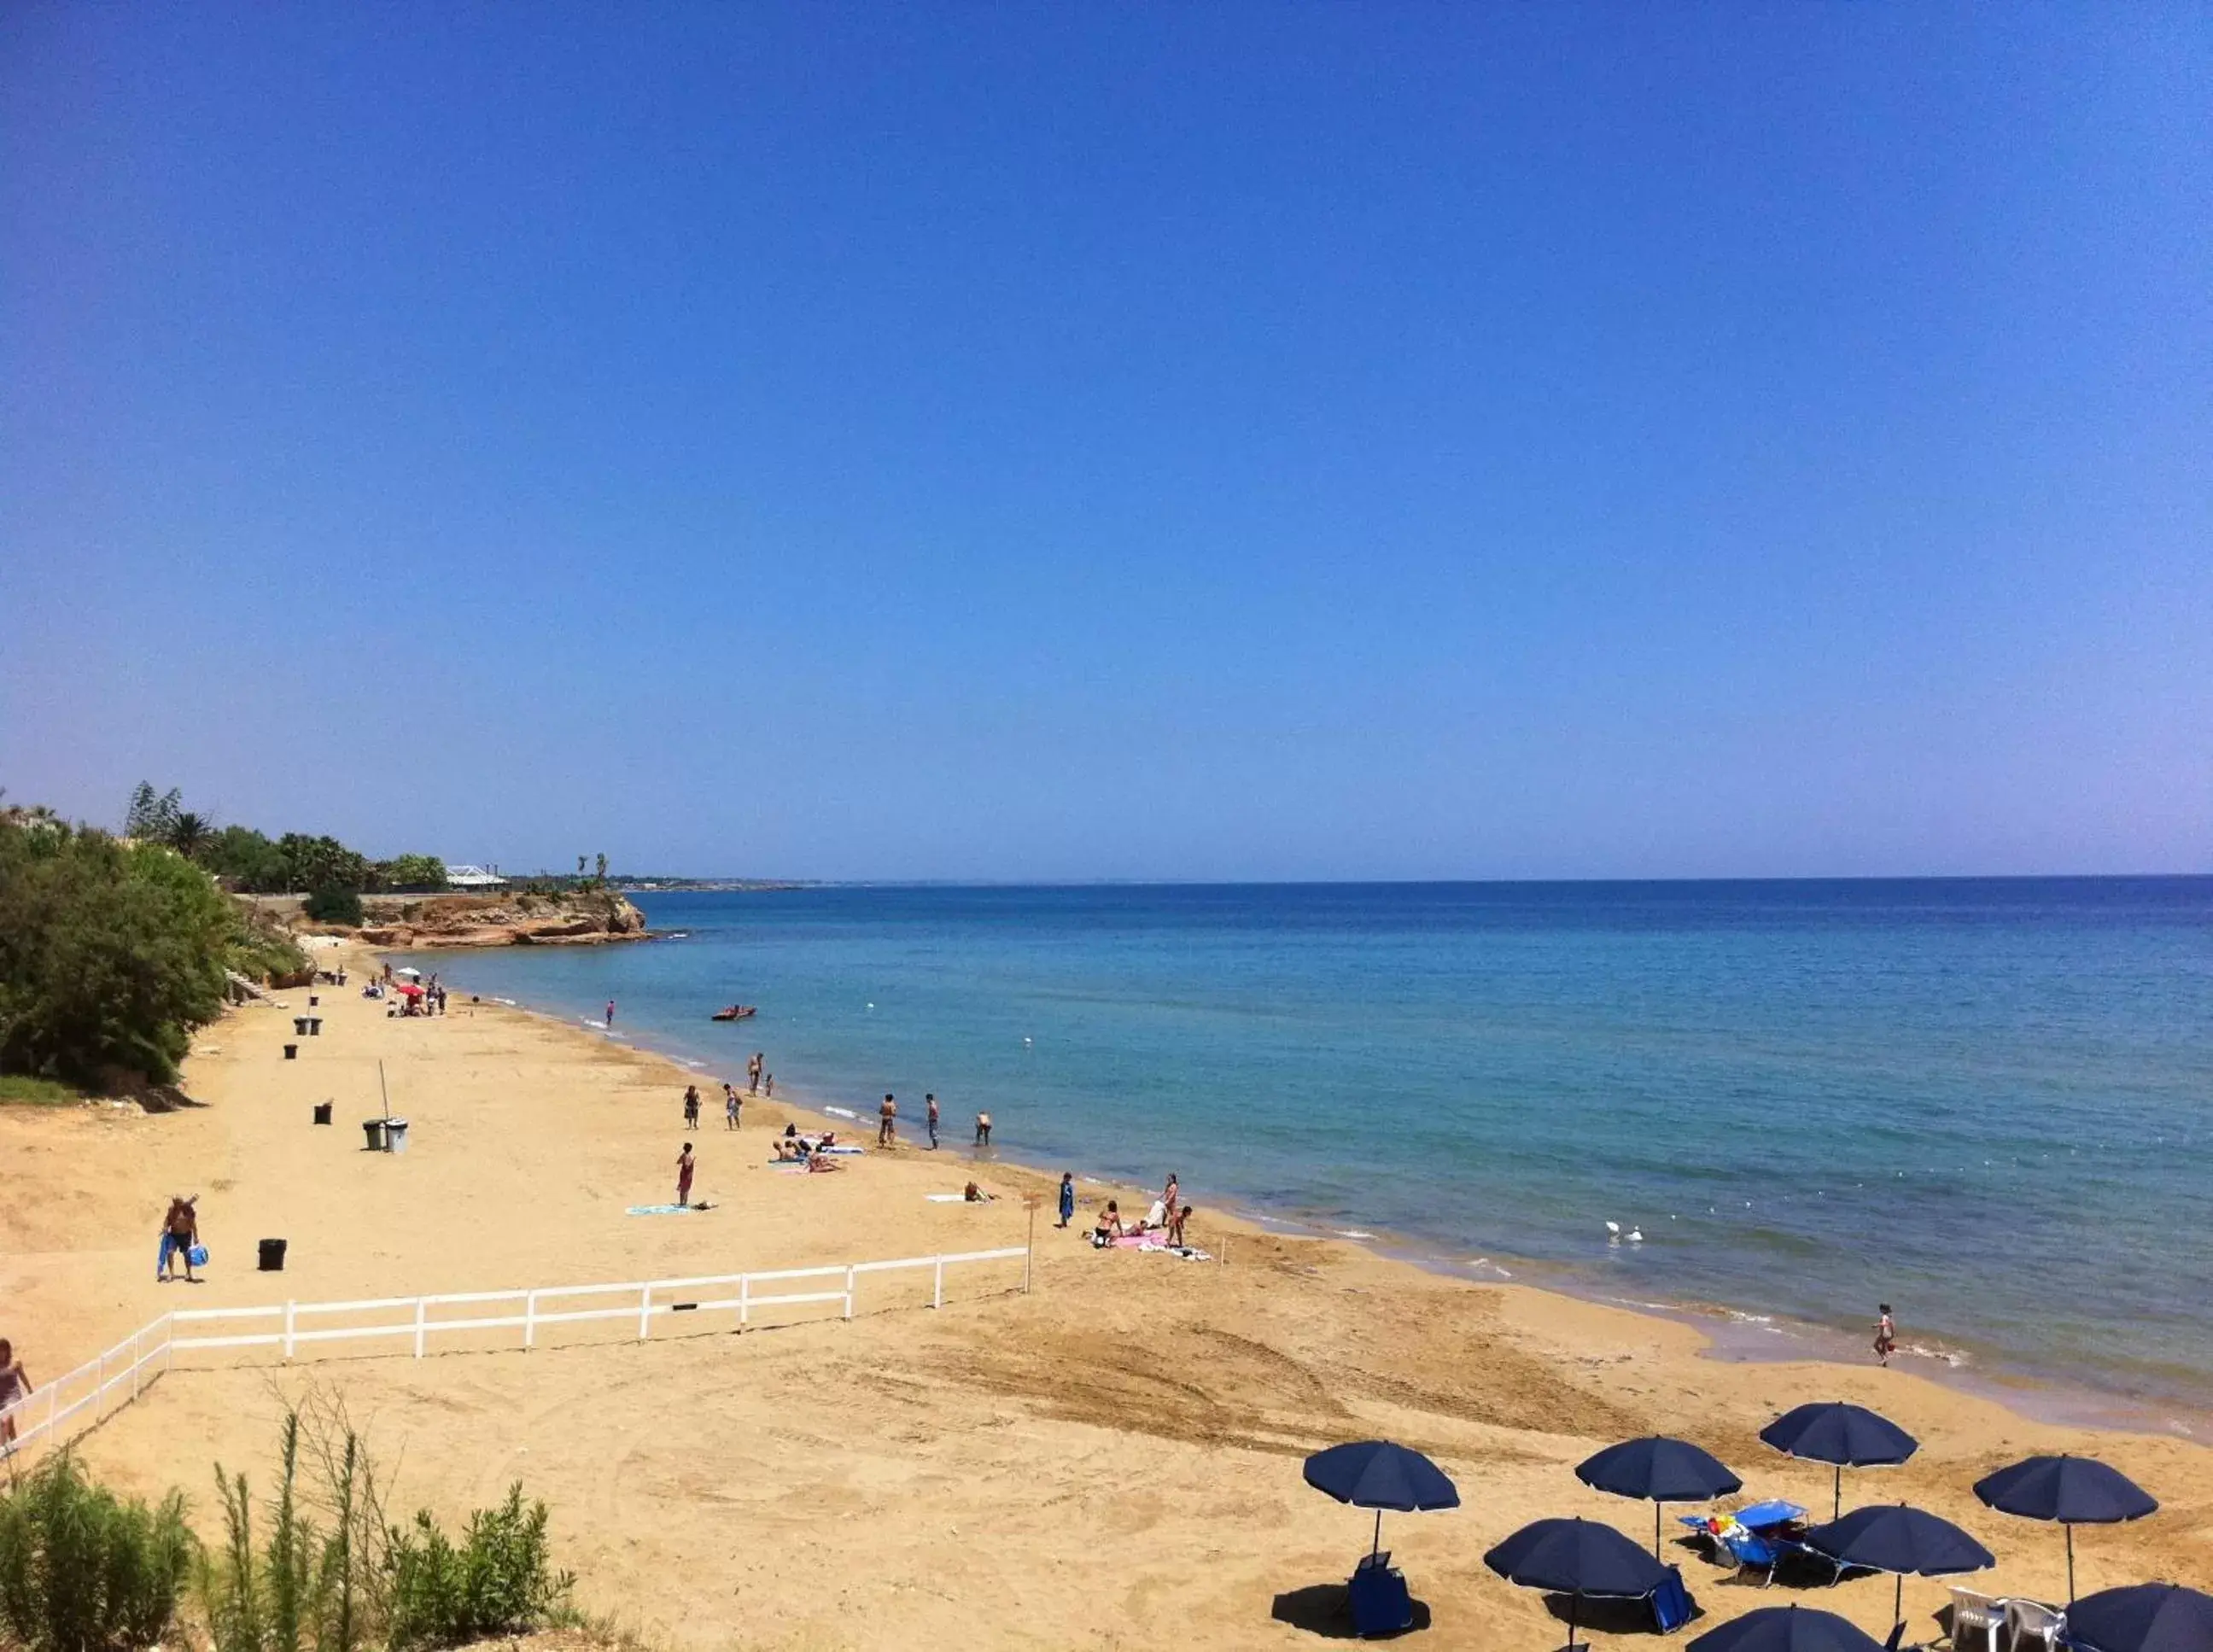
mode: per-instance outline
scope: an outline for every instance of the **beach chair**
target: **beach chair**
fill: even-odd
[[[1397,1634],[1411,1627],[1414,1618],[1411,1596],[1402,1574],[1387,1565],[1388,1555],[1372,1558],[1383,1564],[1364,1560],[1348,1582],[1348,1597],[1355,1635],[1359,1637]]]
[[[2041,1641],[2045,1652],[2057,1652],[2065,1628],[2064,1614],[2057,1609],[2030,1600],[2009,1599],[2004,1604],[2006,1626],[2011,1644],[2017,1651],[2027,1641]]]
[[[1948,1641],[1955,1652],[1999,1652],[2001,1634],[2006,1625],[2006,1601],[1954,1586],[1950,1588],[1951,1609]]]
[[[1680,1567],[1671,1565],[1667,1569],[1667,1577],[1649,1596],[1655,1629],[1660,1635],[1672,1634],[1689,1622],[1696,1612],[1695,1603],[1684,1583]]]
[[[1776,1568],[1785,1552],[1785,1545],[1739,1526],[1728,1531],[1716,1539],[1721,1548],[1735,1561],[1739,1576],[1749,1570],[1763,1573],[1762,1587],[1771,1585]]]

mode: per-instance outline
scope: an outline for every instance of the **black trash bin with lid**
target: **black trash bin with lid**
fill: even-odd
[[[296,1059],[298,1045],[293,1043],[288,1043],[283,1045],[283,1059],[288,1060]]]
[[[366,1137],[367,1150],[381,1151],[385,1147],[385,1120],[380,1117],[362,1121]]]
[[[308,1035],[309,1017],[304,1015],[294,1016],[296,1036],[303,1037]]]
[[[306,1017],[306,1032],[308,1036],[320,1036],[322,1018],[318,1015]]]
[[[313,1105],[313,1123],[316,1125],[329,1125],[332,1123],[333,1102],[326,1102]]]
[[[264,1271],[283,1271],[288,1241],[281,1238],[263,1238],[259,1242],[259,1268]]]

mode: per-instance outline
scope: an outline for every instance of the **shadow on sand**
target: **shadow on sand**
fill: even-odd
[[[1325,1638],[1351,1640],[1355,1638],[1345,1584],[1320,1583],[1280,1594],[1273,1599],[1271,1618]],[[1430,1627],[1431,1615],[1429,1605],[1417,1599],[1411,1602],[1412,1623],[1400,1636],[1423,1632]],[[1393,1636],[1373,1637],[1380,1639],[1399,1638]]]

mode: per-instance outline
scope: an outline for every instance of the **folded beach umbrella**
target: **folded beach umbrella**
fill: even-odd
[[[2213,1644],[2213,1595],[2170,1583],[2152,1583],[2100,1591],[2071,1605],[2065,1614],[2065,1638],[2079,1652],[2203,1652]]]
[[[1802,1405],[1783,1415],[1760,1432],[1761,1441],[1794,1457],[1837,1466],[1832,1514],[1841,1514],[1841,1471],[1844,1466],[1892,1466],[1905,1462],[1917,1448],[1917,1442],[1897,1425],[1871,1411],[1844,1401]]]
[[[1654,1556],[1661,1554],[1661,1505],[1669,1502],[1700,1502],[1741,1490],[1742,1480],[1713,1456],[1691,1443],[1667,1437],[1654,1436],[1629,1441],[1603,1449],[1576,1467],[1576,1477],[1593,1488],[1621,1497],[1653,1501],[1655,1507]]]
[[[1583,1596],[1643,1598],[1659,1588],[1667,1576],[1666,1569],[1638,1545],[1606,1524],[1577,1519],[1540,1519],[1515,1533],[1484,1555],[1484,1564],[1514,1584],[1570,1596],[1569,1646],[1574,1646],[1580,1601]]]
[[[1940,1517],[1902,1504],[1870,1506],[1806,1533],[1805,1545],[1835,1561],[1840,1570],[1856,1567],[1895,1574],[1894,1621],[1901,1621],[1903,1576],[1952,1576],[1994,1566],[1994,1556],[1969,1533]]]
[[[1459,1507],[1460,1498],[1453,1481],[1421,1453],[1386,1441],[1345,1443],[1313,1454],[1305,1460],[1303,1476],[1308,1484],[1344,1503],[1377,1509],[1374,1552],[1380,1553],[1381,1510],[1411,1512]]]
[[[2069,1600],[2076,1598],[2071,1526],[2077,1523],[2121,1523],[2145,1516],[2157,1510],[2157,1502],[2120,1472],[2094,1459],[2062,1455],[2033,1457],[1990,1474],[1974,1484],[1974,1492],[1984,1503],[2000,1511],[2026,1518],[2062,1523],[2066,1528]]]
[[[1759,1608],[1726,1623],[1688,1643],[1686,1652],[1884,1652],[1881,1644],[1850,1621],[1833,1613],[1793,1606]]]

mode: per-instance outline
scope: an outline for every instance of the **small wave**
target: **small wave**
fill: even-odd
[[[1371,1240],[1375,1237],[1375,1234],[1363,1230],[1332,1230],[1336,1235],[1351,1240]]]
[[[1765,1325],[1772,1323],[1772,1315],[1753,1314],[1734,1309],[1723,1309],[1725,1316],[1733,1322]]]
[[[857,1114],[852,1110],[826,1104],[820,1109],[825,1114],[850,1120],[857,1119]]]
[[[1931,1359],[1945,1364],[1951,1369],[1961,1369],[1971,1363],[1969,1356],[1964,1353],[1917,1344],[1908,1344],[1899,1350],[1910,1356]]]

